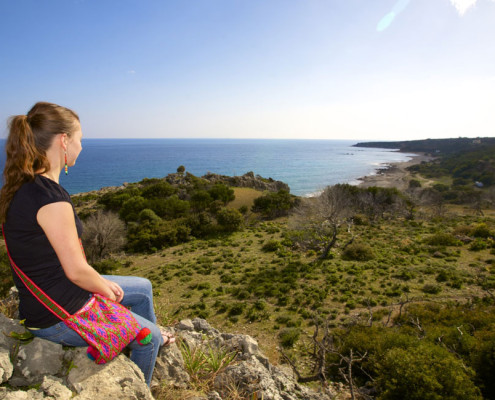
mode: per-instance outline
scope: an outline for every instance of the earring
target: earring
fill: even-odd
[[[68,175],[68,171],[67,158],[67,154],[65,151],[65,174]]]

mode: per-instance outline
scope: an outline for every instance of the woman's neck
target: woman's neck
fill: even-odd
[[[57,173],[51,170],[45,172],[40,174],[41,175],[57,183],[58,185],[59,181],[60,172],[58,173]]]

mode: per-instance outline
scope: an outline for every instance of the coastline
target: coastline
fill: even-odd
[[[364,188],[374,186],[388,188],[396,188],[400,190],[404,190],[408,188],[411,175],[411,173],[405,169],[410,166],[433,160],[433,157],[424,153],[416,153],[410,160],[403,162],[397,162],[384,165],[377,169],[376,174],[362,177],[357,179],[361,182],[357,185]]]

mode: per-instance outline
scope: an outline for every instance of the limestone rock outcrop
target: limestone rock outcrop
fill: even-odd
[[[106,399],[153,400],[152,393],[144,381],[142,371],[123,353],[106,365],[97,365],[86,357],[86,348],[67,348],[42,339],[36,338],[23,342],[20,338],[25,331],[18,321],[10,319],[0,313],[0,376],[3,383],[7,382],[8,386],[0,387],[0,399],[11,400],[35,399],[66,400],[93,400]],[[220,332],[203,319],[196,318],[192,320],[183,320],[173,328],[177,342],[161,349],[155,369],[152,384],[171,389],[185,389],[191,387],[191,378],[186,370],[185,363],[179,346],[186,346],[190,349],[220,349],[231,354],[235,354],[235,359],[216,375],[210,391],[197,400],[221,400],[229,396],[229,392],[234,386],[238,392],[255,398],[267,400],[325,400],[335,398],[336,392],[330,388],[317,392],[297,383],[290,372],[270,364],[269,360],[260,352],[257,342],[250,336],[225,333]],[[26,387],[39,387],[26,391]]]

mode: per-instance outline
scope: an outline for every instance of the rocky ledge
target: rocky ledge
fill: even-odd
[[[203,176],[202,178],[207,180],[214,184],[215,183],[223,183],[229,186],[238,187],[244,187],[251,188],[263,191],[265,190],[275,192],[282,190],[290,191],[289,185],[281,181],[278,181],[271,178],[264,178],[259,175],[256,175],[252,172],[248,172],[241,176],[228,176],[209,173]]]
[[[145,383],[142,372],[129,358],[122,354],[111,362],[104,365],[97,365],[86,357],[86,348],[68,348],[36,337],[28,343],[23,343],[21,337],[26,331],[19,321],[8,318],[0,314],[0,375],[2,386],[0,386],[0,399],[11,400],[37,399],[68,400],[130,399],[137,400],[153,399],[152,393]],[[185,389],[191,386],[191,377],[187,372],[182,353],[177,344],[181,342],[190,349],[221,349],[235,355],[234,361],[216,375],[208,393],[194,397],[195,400],[220,400],[230,398],[232,388],[253,398],[268,400],[293,400],[297,399],[316,400],[335,399],[342,389],[332,386],[316,391],[296,383],[289,369],[272,365],[260,351],[257,343],[252,337],[245,335],[222,333],[209,325],[207,321],[197,318],[193,320],[183,320],[172,329],[179,341],[161,349],[154,372],[152,387],[158,387],[163,395],[169,390]]]

